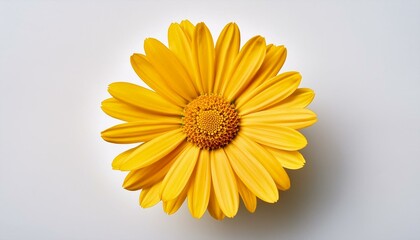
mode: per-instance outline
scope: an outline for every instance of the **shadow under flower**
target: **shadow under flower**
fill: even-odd
[[[340,174],[342,171],[342,164],[340,164],[341,154],[337,139],[335,139],[328,123],[320,121],[316,125],[308,129],[302,131],[307,138],[309,143],[307,147],[301,151],[307,161],[306,165],[301,170],[288,170],[292,186],[287,192],[280,192],[280,198],[278,202],[274,204],[270,204],[259,201],[256,212],[252,214],[248,213],[242,204],[236,217],[232,219],[226,219],[221,222],[217,222],[215,228],[223,233],[229,239],[237,239],[242,238],[254,239],[271,237],[289,237],[299,235],[300,232],[319,226],[331,213],[330,209],[337,201],[337,190],[336,185],[340,184]]]

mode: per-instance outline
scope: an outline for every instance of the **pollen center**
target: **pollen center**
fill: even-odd
[[[197,118],[197,122],[198,126],[203,132],[207,132],[208,134],[212,135],[217,132],[220,128],[222,124],[223,120],[223,118],[219,113],[219,112],[214,110],[211,110],[207,111],[203,111],[198,114]]]
[[[183,128],[184,133],[187,135],[187,140],[195,144],[202,149],[214,150],[226,146],[237,134],[239,130],[239,117],[234,105],[228,102],[219,96],[213,95],[202,95],[189,103],[184,109]]]

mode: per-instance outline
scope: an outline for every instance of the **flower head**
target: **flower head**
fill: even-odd
[[[135,54],[131,56],[131,64],[136,73],[153,91],[131,83],[119,82],[110,84],[109,91],[112,97],[102,102],[103,111],[113,117],[126,122],[102,131],[102,139],[114,143],[137,143],[141,144],[118,155],[111,164],[115,170],[129,171],[122,187],[131,190],[141,190],[139,203],[144,208],[150,207],[162,201],[164,211],[170,214],[175,213],[187,198],[191,214],[198,219],[207,211],[215,218],[234,217],[238,210],[240,197],[250,212],[256,211],[257,198],[273,204],[279,197],[279,190],[287,190],[290,186],[290,181],[285,169],[300,169],[306,161],[298,151],[307,145],[307,140],[297,130],[311,125],[316,122],[316,115],[306,108],[315,96],[311,89],[298,88],[302,76],[297,72],[278,73],[286,58],[286,50],[283,46],[267,45],[264,38],[260,36],[253,37],[240,48],[240,31],[235,23],[226,24],[214,45],[212,36],[204,23],[194,25],[185,19],[180,24],[172,23],[168,32],[168,47],[153,38],[146,39],[144,45],[145,54]]]

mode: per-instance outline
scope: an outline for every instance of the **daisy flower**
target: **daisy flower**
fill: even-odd
[[[316,123],[316,115],[306,107],[314,97],[314,92],[307,88],[298,88],[302,76],[297,72],[278,73],[286,59],[286,47],[267,44],[262,36],[254,36],[241,47],[239,27],[234,23],[226,24],[215,44],[208,28],[204,23],[193,24],[185,19],[180,23],[171,24],[168,31],[168,47],[156,39],[149,38],[144,41],[144,54],[132,54],[131,64],[135,72],[152,90],[127,82],[117,82],[110,84],[108,90],[112,97],[102,102],[102,108],[105,113],[124,122],[103,131],[101,135],[105,141],[121,144],[139,143],[139,145],[120,154],[112,162],[113,169],[129,172],[124,181],[123,187],[128,190],[141,190],[139,201],[141,206],[145,208],[153,206],[162,200],[165,213],[174,214],[186,199],[192,216],[200,219],[207,210],[215,219],[232,218],[237,214],[241,198],[248,211],[255,212],[258,198],[271,204],[279,200],[279,191],[290,189],[290,180],[285,169],[300,169],[306,162],[298,151],[307,145],[306,139],[298,130]]]

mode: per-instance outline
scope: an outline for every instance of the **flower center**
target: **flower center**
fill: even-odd
[[[187,135],[187,140],[195,144],[202,149],[214,150],[225,146],[236,136],[239,130],[239,117],[234,105],[229,103],[219,96],[213,95],[205,95],[200,96],[189,103],[184,109],[183,128],[184,133]]]

